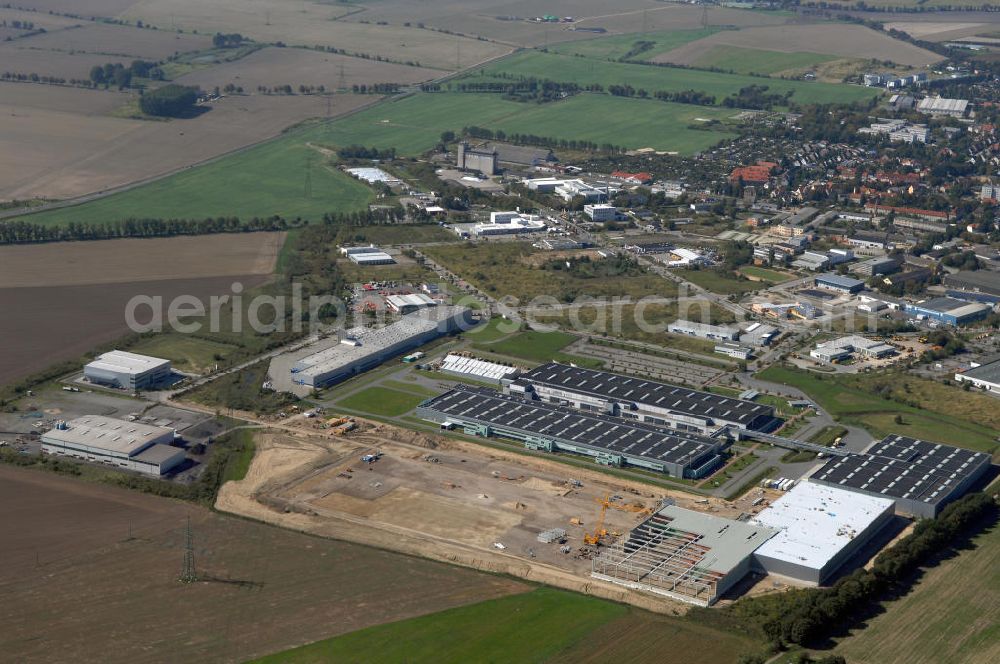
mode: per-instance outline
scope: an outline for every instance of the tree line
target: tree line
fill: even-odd
[[[619,154],[625,152],[627,148],[609,143],[597,143],[592,141],[573,139],[560,139],[529,134],[511,133],[509,134],[501,130],[495,130],[474,126],[468,126],[462,129],[463,136],[479,139],[505,141],[517,144],[544,147],[555,149],[562,149]]]

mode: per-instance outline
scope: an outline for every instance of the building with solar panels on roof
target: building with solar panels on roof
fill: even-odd
[[[686,432],[712,434],[725,427],[769,432],[781,422],[775,418],[773,407],[749,401],[628,376],[556,363],[548,363],[523,374],[505,387],[509,393],[549,403],[570,406],[579,410],[605,414]]]
[[[459,428],[468,435],[487,437],[497,436],[523,442],[526,448],[538,451],[574,453],[594,458],[598,464],[617,467],[631,466],[664,473],[680,478],[697,478],[706,476],[722,463],[721,453],[729,440],[669,429],[603,413],[582,411],[567,406],[526,399],[519,395],[502,394],[493,390],[459,385],[446,393],[423,402],[417,409],[418,416],[437,423],[447,429]]]
[[[894,499],[897,513],[926,518],[936,517],[944,506],[965,494],[989,469],[992,457],[988,454],[898,435],[891,435],[875,443],[861,454],[844,457],[831,458],[810,477],[810,481],[869,495]]]

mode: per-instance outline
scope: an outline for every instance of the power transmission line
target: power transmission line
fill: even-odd
[[[195,567],[193,540],[193,533],[190,520],[188,516],[185,537],[185,547],[182,572],[179,580],[183,583],[192,583],[197,581],[198,579]]]

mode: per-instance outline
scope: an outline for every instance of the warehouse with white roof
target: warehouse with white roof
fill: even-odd
[[[134,391],[153,387],[166,381],[171,376],[171,362],[167,360],[118,350],[114,350],[100,355],[93,361],[84,366],[84,376],[90,383]]]
[[[185,450],[170,446],[175,438],[175,430],[165,427],[155,426],[96,415],[90,415],[57,424],[55,428],[43,434],[41,438],[43,453],[74,458],[140,472],[148,475],[161,476],[181,464],[185,459]]]
[[[327,386],[376,367],[389,358],[411,350],[448,333],[472,326],[471,309],[459,306],[440,305],[428,308],[402,316],[399,321],[381,328],[354,328],[344,332],[338,343],[321,342],[297,357],[290,369],[291,386],[296,393],[307,394],[311,389]],[[281,385],[285,383],[276,374],[275,367],[281,365],[272,360],[270,376]]]
[[[821,584],[831,577],[848,559],[862,548],[894,517],[893,499],[871,496],[810,482],[801,482],[751,520],[752,524],[779,530],[778,534],[761,545],[754,553],[757,563],[764,571],[812,585]]]

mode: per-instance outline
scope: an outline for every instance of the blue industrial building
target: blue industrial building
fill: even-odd
[[[992,312],[992,308],[985,304],[967,302],[948,297],[939,297],[913,304],[905,304],[905,312],[912,317],[930,319],[954,326],[962,325],[986,318]]]

